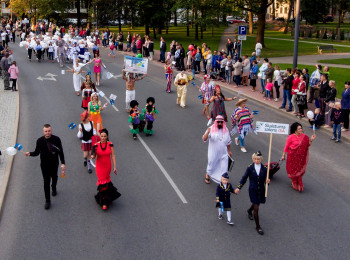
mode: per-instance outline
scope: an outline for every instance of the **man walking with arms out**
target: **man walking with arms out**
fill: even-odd
[[[50,184],[52,178],[52,185],[51,183],[52,191],[52,196],[56,196],[57,192],[56,188],[58,177],[57,173],[58,169],[59,161],[60,158],[62,171],[63,173],[65,170],[65,162],[63,150],[61,141],[59,137],[52,134],[52,127],[48,124],[43,125],[43,132],[44,136],[41,137],[37,140],[36,145],[34,152],[26,152],[25,155],[28,156],[36,156],[40,155],[41,164],[40,164],[44,181],[44,185],[45,197],[46,200],[45,205],[45,209],[49,209],[51,204],[50,195]]]

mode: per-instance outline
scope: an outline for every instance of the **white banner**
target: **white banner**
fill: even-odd
[[[256,124],[256,131],[259,132],[265,133],[280,134],[288,135],[289,133],[289,124],[285,124],[268,122],[263,122],[257,121]]]
[[[143,74],[147,74],[148,64],[148,59],[132,57],[130,56],[124,56],[124,67],[126,72],[137,73]]]

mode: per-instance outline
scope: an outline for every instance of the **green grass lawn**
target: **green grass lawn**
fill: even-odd
[[[337,93],[337,97],[341,99],[341,94],[344,89],[344,82],[350,80],[350,69],[343,68],[331,67],[330,70],[330,80],[334,80],[336,83]],[[315,66],[311,65],[304,65],[300,64],[299,63],[298,68],[302,69],[304,68],[308,68],[310,76],[315,69]],[[292,64],[272,64],[275,65],[279,65],[281,69],[281,70],[285,70],[287,68],[292,68]]]
[[[320,63],[337,64],[350,65],[350,58],[343,58],[342,59],[338,59],[322,60],[317,61]]]
[[[265,47],[262,51],[261,57],[275,57],[292,56],[294,48],[294,41],[288,41],[275,39],[271,39],[265,38]],[[313,55],[317,54],[318,49],[317,48],[318,43],[334,43],[343,45],[348,47],[335,46],[336,52],[339,53],[346,52],[350,52],[350,43],[334,42],[328,40],[308,39],[300,39],[304,41],[309,41],[318,42],[313,44],[309,43],[299,42],[299,55]],[[251,37],[248,36],[246,41],[243,42],[243,54],[250,54],[254,51],[255,47],[255,36]],[[271,37],[285,39],[291,39],[290,34],[284,35],[283,32],[273,31],[265,31],[265,37]]]
[[[187,32],[186,26],[171,26],[168,31],[168,34],[166,34],[166,30],[163,30],[161,35],[157,35],[157,39],[153,39],[153,31],[151,30],[150,36],[154,42],[155,49],[159,50],[160,45],[159,44],[159,40],[162,35],[167,43],[168,51],[170,46],[171,41],[174,40],[182,44],[185,49],[192,43],[196,44],[201,46],[204,42],[213,50],[218,49],[222,33],[227,27],[222,26],[218,27],[214,27],[212,35],[212,28],[208,26],[207,31],[203,31],[203,39],[195,40],[195,28],[190,28],[190,35],[188,38],[186,35],[186,30]],[[132,33],[139,33],[142,37],[145,33],[144,27],[136,27],[132,31],[129,26],[123,26],[122,29],[125,38],[129,30]],[[118,32],[118,27],[109,27],[112,32]],[[199,32],[199,39],[200,37],[200,30]]]

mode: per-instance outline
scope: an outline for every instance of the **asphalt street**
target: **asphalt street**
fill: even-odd
[[[71,73],[62,74],[58,64],[30,62],[26,59],[25,50],[15,46],[14,50],[17,63],[20,69],[20,121],[18,139],[25,151],[34,151],[36,139],[42,135],[42,124],[51,123],[54,134],[61,137],[65,153],[67,170],[65,180],[59,177],[57,197],[52,198],[52,208],[44,211],[44,194],[39,158],[27,158],[22,154],[16,155],[13,166],[3,214],[0,225],[0,259],[219,259],[349,259],[350,197],[349,143],[334,144],[324,132],[317,132],[317,138],[310,149],[310,157],[307,171],[304,178],[305,191],[301,193],[292,190],[284,166],[276,175],[269,188],[267,203],[260,208],[260,222],[265,232],[264,237],[257,234],[254,223],[247,218],[246,211],[250,205],[246,184],[238,196],[231,195],[233,227],[228,226],[225,221],[218,220],[215,205],[216,184],[205,185],[204,178],[207,160],[207,144],[201,140],[207,121],[201,114],[202,106],[197,88],[189,85],[186,110],[175,105],[176,92],[167,95],[163,68],[151,63],[148,77],[136,83],[136,97],[142,109],[148,96],[156,97],[155,107],[159,110],[154,126],[155,133],[152,137],[140,136],[148,148],[148,151],[140,140],[134,141],[128,129],[128,115],[125,111],[125,82],[120,78],[103,81],[99,88],[108,96],[112,93],[118,96],[116,104],[119,112],[109,106],[102,114],[103,124],[110,132],[110,139],[115,145],[118,175],[112,177],[112,181],[123,195],[104,213],[94,200],[97,178],[83,167],[82,153],[76,129],[72,131],[67,126],[72,122],[79,123],[81,108],[81,97],[77,97],[74,92]],[[242,153],[234,143],[231,148],[235,162],[230,181],[235,187],[251,161],[251,154],[259,149],[267,162],[269,134],[250,135],[246,139],[247,153]],[[296,119],[284,115],[261,104],[248,101],[248,107],[259,112],[255,120],[270,122],[293,123]],[[122,56],[118,51],[116,59],[106,57],[107,49],[102,56],[108,70],[117,75],[122,72]],[[272,161],[279,160],[287,137],[276,134],[273,138]],[[234,102],[226,102],[226,109],[229,116],[234,110]],[[185,199],[181,199],[167,177],[167,173]],[[37,80],[39,76],[44,77],[50,72],[56,80]],[[305,131],[309,136],[313,132],[305,125]],[[224,94],[229,97],[235,94],[224,90]],[[149,155],[151,150],[158,163]]]

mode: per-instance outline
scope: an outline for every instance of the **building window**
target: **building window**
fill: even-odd
[[[283,8],[281,6],[280,11],[281,15],[283,12]]]
[[[284,9],[284,13],[287,14],[288,12],[288,8],[286,6]]]

